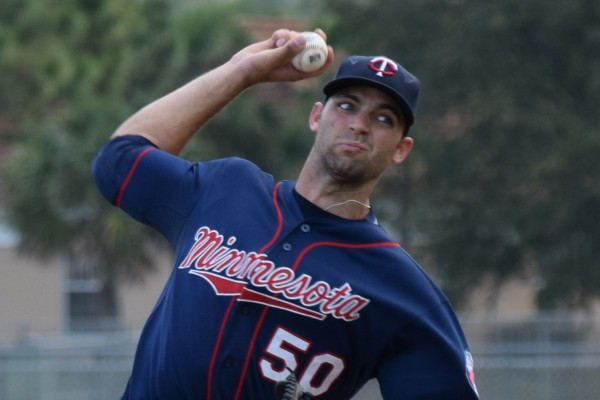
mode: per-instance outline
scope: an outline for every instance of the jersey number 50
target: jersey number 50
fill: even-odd
[[[307,366],[302,371],[298,371],[298,359],[297,354],[308,353],[310,349],[311,343],[297,335],[279,326],[274,334],[265,351],[266,355],[259,360],[259,368],[264,377],[274,382],[285,380],[290,370],[295,372],[299,377],[299,383],[304,391],[314,396],[320,395],[326,392],[345,369],[345,362],[339,357],[330,353],[314,354]]]

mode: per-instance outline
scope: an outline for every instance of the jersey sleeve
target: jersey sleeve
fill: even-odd
[[[140,222],[155,228],[173,242],[196,200],[199,184],[198,165],[159,149],[148,140],[140,136],[131,135],[116,138],[107,143],[98,153],[92,165],[92,171],[96,185],[106,199]]]
[[[478,396],[475,384],[473,368],[473,360],[467,346],[464,336],[454,313],[449,303],[445,302],[433,309],[406,328],[402,338],[398,338],[403,348],[394,349],[390,357],[379,370],[378,378],[383,398],[387,400],[401,399],[406,400],[426,399],[447,400],[477,400]]]

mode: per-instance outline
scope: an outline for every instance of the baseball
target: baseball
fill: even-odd
[[[328,54],[328,50],[326,42],[321,36],[314,32],[304,32],[300,33],[306,38],[306,46],[301,53],[295,56],[292,60],[293,66],[298,70],[304,72],[312,72],[317,70],[323,66],[327,60]]]

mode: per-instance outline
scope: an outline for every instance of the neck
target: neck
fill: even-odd
[[[368,194],[362,191],[357,191],[345,190],[338,187],[321,187],[317,184],[306,185],[298,181],[296,185],[296,191],[303,197],[318,207],[340,217],[348,219],[364,219],[369,214],[371,206]]]
[[[300,173],[296,185],[296,191],[306,199],[317,206],[337,216],[348,219],[364,219],[369,214],[370,204],[369,198],[377,183],[377,179],[363,182],[346,182],[335,180],[330,176],[324,173],[319,169],[315,168],[316,163],[306,162]]]

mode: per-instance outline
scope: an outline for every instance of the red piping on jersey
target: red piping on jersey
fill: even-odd
[[[272,195],[275,209],[277,216],[277,221],[278,221],[276,230],[273,236],[269,242],[262,247],[259,251],[259,253],[263,253],[270,247],[275,243],[281,232],[283,227],[283,216],[279,205],[278,194],[278,190],[280,185],[279,181],[274,187]]]
[[[207,400],[210,400],[212,395],[212,382],[216,361],[222,338],[223,338],[225,327],[235,303],[235,299],[232,299],[229,304],[225,314],[222,321],[214,348],[210,363],[207,380]]]
[[[320,246],[337,247],[355,249],[366,249],[378,247],[401,247],[398,243],[392,242],[381,242],[358,244],[354,244],[335,242],[316,242],[309,246],[304,249],[299,255],[292,267],[295,272],[299,264],[306,254],[313,249]]]
[[[207,400],[211,400],[212,392],[212,385],[215,366],[224,332],[230,315],[234,305],[236,303],[236,299],[232,298],[229,304],[221,324],[217,340],[215,344],[210,363],[207,380]],[[282,230],[283,224],[283,216],[279,204],[277,195],[280,182],[278,182],[274,187],[272,194],[272,196],[277,218],[277,227],[272,238],[258,251],[262,253],[275,243]],[[241,392],[243,378],[246,374],[248,361],[246,361],[242,374],[242,377],[234,399],[238,399]],[[255,341],[256,331],[251,339],[252,346],[249,348],[252,348]],[[259,323],[261,325],[264,318],[261,316]]]
[[[393,242],[382,242],[370,243],[354,244],[324,241],[325,242],[317,242],[305,248],[298,256],[291,269],[295,271],[303,259],[309,251],[321,246],[336,247],[352,249],[366,249],[380,247],[401,247],[400,244]],[[270,307],[266,306],[262,312],[252,336],[242,371],[237,389],[233,400],[239,400],[242,390],[245,377],[247,373],[251,358],[251,354],[256,344],[258,336]],[[278,233],[274,237],[264,249],[265,249],[271,245],[279,234],[281,229],[278,229]],[[282,215],[277,202],[275,202],[279,216]]]
[[[115,205],[120,208],[123,199],[124,193],[132,178],[142,158],[149,152],[156,149],[153,147],[148,147],[138,154],[127,176],[123,182],[120,188],[117,196],[115,201]]]

